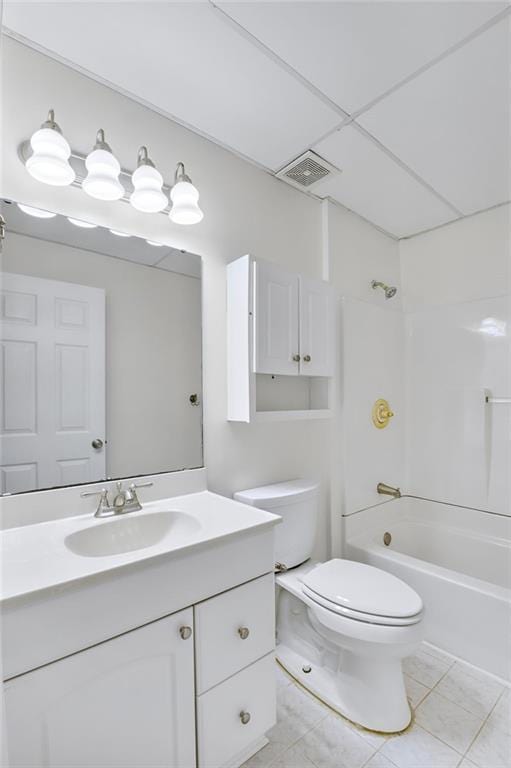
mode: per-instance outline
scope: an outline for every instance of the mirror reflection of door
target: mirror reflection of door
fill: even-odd
[[[1,421],[0,452],[0,493],[15,493],[36,489],[90,482],[106,477],[105,436],[105,292],[101,289],[69,283],[4,272],[2,276],[1,335],[1,367],[0,415]]]

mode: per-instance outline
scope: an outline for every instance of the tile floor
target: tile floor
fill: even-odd
[[[244,768],[355,768],[511,768],[511,691],[486,674],[452,658],[425,643],[416,655],[405,660],[404,667],[408,695],[414,711],[414,721],[407,731],[401,735],[386,737],[358,728],[334,713],[312,697],[277,667],[278,695],[277,723],[269,735],[270,743],[245,763]]]

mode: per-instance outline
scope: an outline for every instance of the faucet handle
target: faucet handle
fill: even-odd
[[[140,483],[132,482],[130,486],[131,489],[134,490],[140,488],[153,486],[155,484],[151,481],[147,481],[147,482]]]
[[[100,496],[99,502],[97,508],[95,512],[95,517],[101,517],[108,516],[112,514],[112,509],[109,504],[108,497],[108,490],[105,488],[101,488],[103,489],[92,491],[83,492],[79,495],[82,497]]]
[[[107,497],[108,492],[106,488],[96,490],[83,492],[79,495],[84,498],[86,497],[90,497],[99,495],[102,499],[106,499]]]

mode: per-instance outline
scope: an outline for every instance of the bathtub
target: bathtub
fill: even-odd
[[[511,681],[511,519],[472,509],[409,497],[403,497],[344,517],[345,547],[347,557],[384,569],[404,580],[422,596],[425,606],[425,640],[507,681]]]

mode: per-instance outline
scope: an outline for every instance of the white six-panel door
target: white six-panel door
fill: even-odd
[[[269,262],[256,261],[254,277],[255,285],[255,315],[254,372],[259,373],[282,375],[296,375],[299,370],[299,364],[296,358],[299,354],[298,317],[299,287],[297,275],[288,272]]]
[[[300,303],[299,322],[300,352],[300,374],[308,376],[334,376],[334,361],[335,349],[334,345],[335,317],[334,293],[329,285],[323,282],[313,280],[300,276]]]
[[[94,481],[105,477],[105,292],[100,289],[4,272],[2,279],[1,328],[1,376],[2,388],[0,394],[0,493],[10,493]],[[103,446],[97,449],[92,446],[93,440],[102,440]]]

